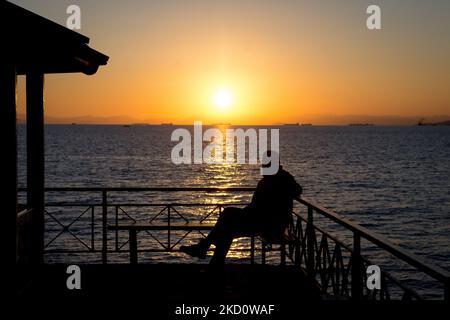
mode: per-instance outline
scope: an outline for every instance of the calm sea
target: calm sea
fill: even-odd
[[[280,151],[282,164],[304,188],[304,195],[322,205],[356,221],[372,230],[384,235],[394,243],[422,257],[428,262],[450,270],[450,127],[386,127],[280,126]],[[171,149],[175,144],[170,139],[175,126],[134,126],[50,125],[46,128],[46,187],[143,187],[254,186],[260,178],[258,167],[254,165],[174,165],[171,161]],[[137,203],[154,202],[168,200],[209,203],[220,202],[249,201],[249,195],[237,194],[184,194],[120,194],[111,196],[118,201]],[[403,266],[367,245],[366,255],[407,282],[414,282],[418,276],[411,276]],[[25,127],[19,129],[20,150],[19,154],[20,186],[26,186],[25,157]],[[48,201],[62,200],[75,202],[83,200],[98,201],[98,195],[70,194],[48,195]],[[72,229],[89,244],[90,221],[88,214],[72,225]],[[148,259],[160,262],[183,260],[185,257],[163,253],[153,253]],[[58,224],[48,217],[47,241],[51,240],[58,232]],[[349,234],[330,224],[329,229],[345,240],[349,240]],[[69,215],[61,210],[52,211],[53,215],[62,221],[70,222]],[[75,240],[69,234],[54,241],[49,247],[61,242],[65,244]],[[134,213],[142,218],[156,210],[147,208],[145,213],[140,209]],[[112,255],[112,261],[126,261],[127,255]],[[74,217],[82,208],[72,208]],[[75,257],[64,255],[65,262]],[[128,208],[128,213],[133,216],[133,208]],[[187,215],[196,215],[190,208]]]

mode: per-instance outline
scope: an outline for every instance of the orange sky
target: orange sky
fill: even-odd
[[[224,2],[198,1],[138,1],[78,1],[82,11],[82,33],[90,37],[92,47],[110,56],[110,62],[93,76],[75,75],[51,75],[46,77],[46,116],[63,120],[81,116],[104,117],[118,117],[119,122],[188,123],[198,120],[208,123],[229,122],[236,124],[268,124],[290,122],[320,121],[328,115],[374,115],[419,116],[450,115],[450,42],[450,5],[448,1],[436,1],[431,5],[417,1],[381,2],[383,31],[368,31],[365,25],[367,3],[363,1],[279,1],[230,1]],[[70,1],[12,1],[63,25],[67,16],[65,10]],[[227,88],[233,95],[233,103],[225,112],[214,105],[213,96],[219,88]],[[24,113],[24,79],[20,79],[19,112]]]

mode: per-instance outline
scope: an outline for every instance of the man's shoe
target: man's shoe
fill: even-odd
[[[195,244],[195,245],[186,246],[182,246],[180,247],[180,251],[193,257],[198,257],[196,258],[204,259],[206,258],[207,248],[204,247],[199,244]]]

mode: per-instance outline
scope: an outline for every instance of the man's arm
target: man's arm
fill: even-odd
[[[303,190],[300,184],[297,183],[293,177],[293,198],[297,197],[301,195]]]
[[[294,177],[289,173],[287,173],[287,184],[288,188],[287,189],[291,197],[294,198],[300,196],[303,190],[302,189],[301,185],[297,183]]]

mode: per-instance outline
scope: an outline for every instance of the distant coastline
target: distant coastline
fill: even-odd
[[[286,126],[312,126],[312,124],[310,123],[286,123],[282,125]]]
[[[348,115],[337,116],[335,115],[313,115],[304,117],[303,122],[279,122],[275,121],[271,123],[262,120],[261,123],[255,124],[230,123],[225,121],[222,123],[203,121],[207,125],[220,125],[247,126],[285,126],[347,126],[350,124],[370,124],[376,126],[448,126],[450,121],[450,115],[440,115],[423,117],[419,116],[380,116]],[[192,125],[193,121],[183,120],[179,122],[171,121],[157,121],[150,119],[139,119],[128,116],[107,116],[103,117],[97,116],[61,117],[54,117],[46,114],[45,119],[45,124],[66,125],[117,125],[121,126],[126,125],[137,126],[154,125],[159,126],[180,125],[185,126]],[[17,117],[18,123],[25,123],[26,115],[18,113]]]
[[[417,126],[450,126],[450,120],[441,122],[429,123],[423,122],[423,120],[422,120],[417,123]]]
[[[374,126],[374,124],[370,123],[350,123],[349,126]]]

